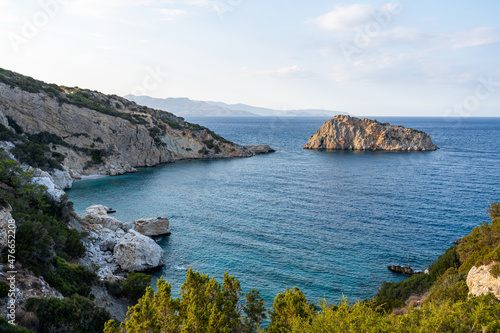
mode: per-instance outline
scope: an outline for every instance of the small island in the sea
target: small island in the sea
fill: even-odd
[[[388,123],[381,123],[375,120],[352,117],[348,115],[338,115],[333,118],[325,122],[321,127],[314,135],[310,136],[308,143],[303,146],[304,149],[348,150],[379,150],[402,151],[427,151],[439,149],[433,142],[429,134],[415,129],[392,125]]]

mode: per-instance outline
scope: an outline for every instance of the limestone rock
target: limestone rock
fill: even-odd
[[[156,218],[145,218],[134,221],[134,230],[146,236],[154,236],[167,235],[171,233],[168,229],[169,225],[169,220],[164,217],[158,217]]]
[[[466,282],[469,289],[469,294],[476,296],[484,295],[489,293],[493,293],[497,299],[500,299],[500,276],[495,278],[490,272],[494,265],[500,265],[500,263],[496,262],[492,262],[492,263],[478,267],[472,267],[469,272],[467,276]]]
[[[10,205],[5,203],[4,204],[0,204],[0,248],[2,248],[8,245],[8,221],[12,219],[11,213],[12,209]]]
[[[73,183],[73,179],[70,173],[71,172],[69,172],[65,170],[54,169],[49,172],[49,174],[50,174],[54,184],[59,188],[63,190],[66,190],[71,188]]]
[[[154,240],[141,234],[134,230],[129,230],[126,235],[119,240],[114,249],[114,256],[118,264],[123,270],[131,272],[134,271],[147,271],[159,267],[163,265],[163,250]]]
[[[49,96],[46,92],[31,93],[0,82],[0,108],[2,115],[12,117],[26,133],[33,134],[48,132],[61,138],[64,144],[50,145],[52,151],[65,155],[63,166],[76,177],[83,175],[116,175],[135,171],[139,167],[153,166],[178,160],[238,157],[249,157],[253,154],[242,147],[225,140],[203,127],[185,123],[184,119],[167,112],[141,106],[115,95],[107,95],[94,91],[77,89],[80,93],[110,109],[106,113],[73,104],[65,97],[72,92],[60,92],[60,96]],[[97,161],[84,151],[100,152]],[[0,122],[5,122],[5,117],[0,116]],[[59,188],[64,188],[63,183],[58,184]]]
[[[321,128],[313,135],[309,139],[308,143],[303,146],[304,149],[350,150],[383,150],[406,151],[420,151],[435,150],[439,148],[432,141],[428,134],[417,130],[400,126],[393,126],[387,123],[381,123],[377,121],[364,118],[360,119],[346,115],[338,115],[323,124]]]
[[[55,184],[51,176],[48,172],[43,171],[39,169],[36,169],[33,175],[32,182],[41,185],[45,186],[47,188],[46,192],[51,198],[57,202],[61,202],[67,199],[66,193],[59,187]]]
[[[85,210],[80,216],[85,224],[98,224],[113,231],[117,231],[119,229],[123,227],[123,223],[115,218],[111,217],[107,214],[107,207],[100,205],[92,205]]]
[[[276,151],[273,149],[268,145],[246,145],[245,148],[251,152],[256,155],[262,154],[266,154],[271,153]]]

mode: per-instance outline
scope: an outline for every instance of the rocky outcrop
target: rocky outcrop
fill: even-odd
[[[400,126],[394,126],[387,123],[381,123],[377,121],[364,118],[360,119],[346,115],[338,115],[323,124],[321,128],[313,135],[309,139],[308,143],[303,146],[304,149],[348,150],[381,150],[404,151],[425,151],[438,149],[427,133],[413,129]]]
[[[415,274],[415,273],[411,267],[409,266],[402,266],[396,265],[392,265],[387,267],[390,271],[408,276]]]
[[[86,256],[81,259],[81,263],[87,266],[95,266],[99,267],[97,273],[100,278],[106,280],[113,281],[118,278],[115,274],[121,270],[128,271],[143,271],[152,269],[161,266],[163,261],[163,251],[159,245],[151,238],[143,235],[132,229],[134,225],[124,223],[107,214],[110,208],[100,205],[94,205],[87,208],[83,213],[76,217],[77,221],[72,224],[78,223],[77,229],[87,232],[88,236],[84,241],[87,251]],[[153,226],[152,231],[156,228],[158,232],[162,231],[165,226],[168,228],[168,219],[164,218],[155,218],[151,219],[140,219],[146,221],[153,221],[158,220]]]
[[[16,85],[16,82],[32,82],[27,78],[15,73],[2,70],[0,74],[0,122],[4,123],[8,115],[28,134],[50,133],[51,137],[46,136],[49,140],[52,152],[65,155],[63,164],[73,177],[95,174],[114,175],[135,171],[137,167],[151,166],[183,159],[204,159],[254,156],[242,146],[231,143],[204,127],[186,122],[181,118],[170,113],[141,106],[115,95],[107,95],[94,91],[46,84],[40,81],[34,81],[32,88],[22,84]],[[58,185],[61,189],[66,187],[67,182],[62,181]]]
[[[47,172],[43,171],[37,168],[33,174],[32,182],[46,187],[47,188],[46,192],[53,200],[57,202],[61,202],[67,199],[66,193],[59,187],[55,183],[51,175]]]
[[[147,271],[159,267],[163,265],[163,249],[150,238],[143,235],[134,230],[129,230],[125,236],[120,239],[114,248],[114,256],[118,264],[123,270],[131,272],[134,271]]]
[[[155,236],[168,235],[171,233],[168,229],[169,227],[169,222],[168,218],[162,217],[153,218],[139,219],[134,222],[134,230],[138,232],[143,235],[153,237]]]
[[[494,265],[500,265],[498,262],[492,262],[492,263],[478,267],[472,267],[469,272],[467,276],[466,282],[469,289],[469,294],[476,296],[484,295],[489,293],[493,293],[496,298],[500,299],[500,276],[495,277],[490,273]]]
[[[4,202],[0,202],[0,248],[2,248],[8,245],[8,226],[9,222],[12,218],[11,211],[12,211],[12,207],[8,204]],[[1,198],[0,201],[2,201]]]
[[[117,231],[120,228],[124,229],[124,224],[120,221],[113,217],[111,217],[107,214],[108,208],[104,206],[100,205],[92,205],[85,210],[80,216],[85,224],[98,224],[105,228],[109,229],[113,231]],[[128,230],[128,228],[125,229]]]
[[[246,145],[245,148],[251,152],[256,155],[262,154],[266,154],[271,153],[276,151],[273,149],[268,145]]]

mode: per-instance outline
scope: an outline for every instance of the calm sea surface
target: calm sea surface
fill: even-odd
[[[416,128],[427,132],[441,149],[431,152],[331,152],[302,150],[302,146],[327,118],[191,118],[187,120],[206,126],[230,140],[242,144],[270,144],[278,153],[250,158],[208,161],[184,161],[141,170],[133,174],[76,182],[68,193],[78,213],[93,204],[104,204],[118,210],[114,216],[126,223],[144,217],[166,216],[170,219],[172,235],[158,240],[165,252],[165,268],[154,277],[165,276],[177,293],[185,277],[187,266],[220,279],[226,270],[240,280],[243,290],[258,289],[270,306],[275,295],[288,287],[298,286],[314,302],[323,297],[335,302],[344,295],[351,299],[373,297],[382,281],[398,281],[404,278],[388,271],[386,266],[392,264],[410,265],[415,269],[424,269],[458,238],[488,219],[486,210],[489,202],[500,201],[500,118],[443,119],[439,118],[397,118],[377,117],[379,121]]]

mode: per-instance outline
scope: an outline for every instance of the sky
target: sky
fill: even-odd
[[[402,0],[397,1],[273,0],[0,0],[0,67],[60,85],[75,86],[122,96],[129,94],[146,95],[159,98],[186,97],[197,100],[239,103],[282,110],[305,109],[324,109],[365,116],[424,116],[449,117],[500,116],[500,0],[456,1]]]

